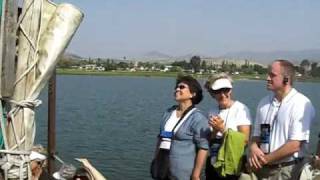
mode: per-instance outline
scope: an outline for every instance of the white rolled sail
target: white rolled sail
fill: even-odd
[[[64,51],[68,45],[80,24],[83,18],[83,13],[71,4],[64,4],[56,5],[47,0],[25,0],[23,6],[22,13],[19,20],[18,29],[19,34],[16,76],[16,80],[14,88],[14,92],[12,98],[8,100],[11,104],[11,109],[9,113],[10,121],[7,122],[6,131],[6,150],[23,152],[30,151],[33,145],[35,136],[35,117],[34,108],[42,102],[37,99],[41,91],[45,86],[55,70],[55,68],[60,56]],[[8,162],[5,167],[9,169],[7,173],[9,177],[13,178],[17,177],[26,176],[25,173],[21,173],[21,168],[28,169],[25,163],[28,163],[28,159],[23,155],[7,155]],[[20,161],[23,163],[18,165],[12,161]],[[15,174],[19,171],[20,175]],[[27,177],[30,178],[30,172]]]

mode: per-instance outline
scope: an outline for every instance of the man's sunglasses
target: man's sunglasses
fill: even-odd
[[[209,93],[214,94],[218,94],[225,93],[223,94],[229,93],[231,89],[229,88],[220,88],[222,89],[214,90],[209,90]]]

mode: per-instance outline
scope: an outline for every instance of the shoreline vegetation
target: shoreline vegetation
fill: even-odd
[[[62,69],[58,68],[56,71],[58,75],[77,75],[98,76],[122,76],[143,77],[175,77],[179,74],[184,73],[182,72],[163,72],[143,71],[130,72],[128,71],[89,71],[74,69]],[[232,77],[236,80],[265,80],[266,78],[266,74],[264,75],[258,74],[260,75],[252,74],[239,74],[237,75],[232,75]],[[320,78],[310,77],[297,77],[296,80],[300,82],[320,82]],[[208,73],[198,74],[190,74],[198,78],[206,78],[212,74]]]

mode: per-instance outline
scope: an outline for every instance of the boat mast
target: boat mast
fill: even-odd
[[[53,173],[55,169],[55,164],[56,144],[56,128],[55,124],[56,120],[56,73],[55,71],[52,75],[51,79],[49,80],[48,91],[48,156],[48,172],[50,175],[53,174]]]
[[[15,77],[15,65],[16,49],[17,31],[17,27],[18,5],[17,0],[1,0],[2,6],[1,22],[0,41],[1,41],[0,46],[0,55],[1,59],[0,66],[0,71],[1,79],[0,77],[1,91],[0,89],[1,94],[1,98],[8,98],[12,96],[13,92]]]

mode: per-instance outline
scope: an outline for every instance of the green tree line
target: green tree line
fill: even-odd
[[[223,72],[234,73],[236,72],[248,74],[258,74],[262,75],[267,73],[267,68],[261,65],[257,64],[251,63],[247,60],[240,66],[226,60],[223,61],[219,64],[211,64],[204,60],[201,60],[200,56],[193,56],[189,60],[185,60],[175,61],[166,65],[170,65],[172,66],[169,71],[176,72],[187,71],[191,71],[195,73],[203,72],[206,73],[214,71]],[[119,70],[123,70],[135,68],[144,67],[144,70],[165,70],[165,65],[158,62],[139,62],[135,63],[131,61],[122,61],[110,59],[100,59],[102,58],[93,59],[77,60],[63,57],[58,63],[57,68],[77,68],[89,64],[94,64],[105,68],[105,71]],[[295,66],[297,72],[306,77],[320,77],[320,66],[318,66],[318,62],[313,62],[307,59],[303,59],[299,65]]]

